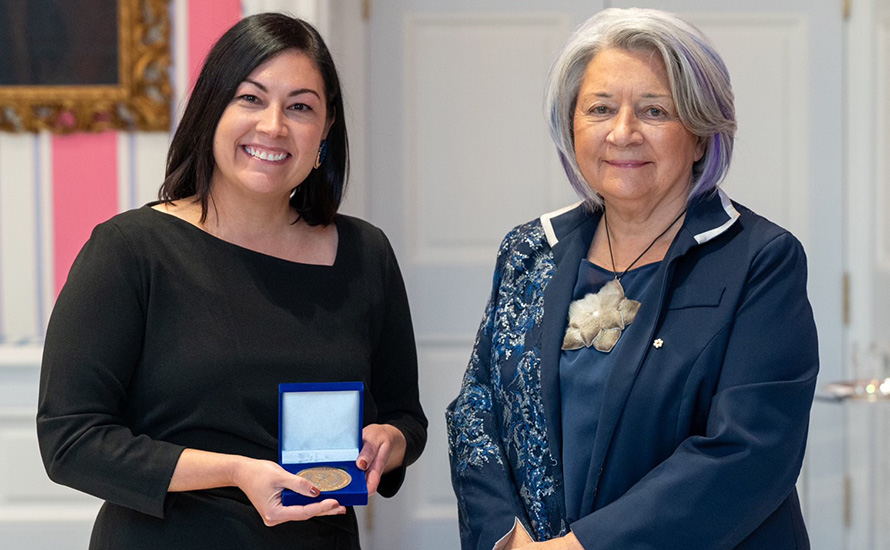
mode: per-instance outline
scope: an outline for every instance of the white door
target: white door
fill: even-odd
[[[631,2],[444,0],[392,0],[370,2],[367,36],[367,217],[390,235],[405,275],[417,334],[421,373],[421,396],[431,424],[426,453],[411,470],[402,493],[394,500],[375,499],[365,526],[364,545],[371,550],[458,548],[455,500],[451,492],[443,410],[457,392],[487,296],[498,242],[511,227],[574,201],[548,136],[542,107],[544,82],[550,63],[573,28],[606,4],[622,6]],[[736,158],[726,186],[731,196],[793,231],[804,242],[810,261],[810,291],[820,329],[824,380],[840,379],[843,353],[840,290],[842,274],[842,19],[836,2],[785,1],[781,7],[767,0],[725,2],[676,0],[664,2],[632,2],[683,13],[711,36],[731,69],[740,121]],[[842,549],[843,423],[834,404],[817,404],[802,490],[814,549]]]
[[[850,351],[851,360],[847,374],[850,379],[890,378],[890,227],[887,212],[890,207],[890,165],[887,160],[890,149],[890,108],[886,105],[890,92],[890,0],[861,0],[851,10],[848,36],[846,105],[847,127],[847,198],[849,267],[851,304]],[[849,402],[845,405],[848,425],[850,491],[851,499],[849,548],[890,549],[890,403]]]

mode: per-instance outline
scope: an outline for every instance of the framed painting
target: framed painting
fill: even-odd
[[[170,47],[169,0],[0,0],[0,75],[0,130],[10,132],[35,132],[44,130],[59,133],[113,129],[151,131],[168,131],[171,122]]]

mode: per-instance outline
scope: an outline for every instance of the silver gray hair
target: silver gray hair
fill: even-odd
[[[693,165],[691,189],[688,200],[714,190],[724,177],[730,164],[736,127],[734,99],[728,72],[722,59],[708,39],[694,26],[673,14],[657,10],[633,8],[625,9],[611,8],[599,12],[579,27],[568,40],[551,68],[545,99],[545,104],[550,132],[566,174],[576,193],[592,207],[602,207],[602,199],[590,187],[581,175],[574,151],[573,120],[580,87],[587,67],[597,53],[603,49],[614,48],[632,51],[657,51],[661,56],[667,71],[671,93],[681,121],[690,132],[700,138],[705,146],[704,156]]]

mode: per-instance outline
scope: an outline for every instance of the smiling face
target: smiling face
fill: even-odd
[[[652,208],[663,203],[685,202],[690,188],[693,163],[702,157],[704,150],[702,142],[686,128],[680,120],[671,94],[665,66],[659,54],[653,51],[633,51],[611,48],[598,52],[587,66],[580,88],[573,122],[576,158],[581,173],[592,189],[600,194],[609,203]]]
[[[301,183],[313,168],[321,141],[325,138],[331,123],[328,119],[323,78],[309,57],[296,50],[285,50],[259,65],[238,87],[234,97],[223,112],[214,133],[213,150],[215,164],[211,187],[212,193],[231,193],[253,198],[262,196],[287,200],[292,189]]]

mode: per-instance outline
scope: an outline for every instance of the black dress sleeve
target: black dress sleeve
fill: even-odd
[[[37,427],[40,449],[47,472],[52,480],[114,503],[163,518],[165,496],[182,447],[133,433],[123,421],[128,402],[128,385],[139,364],[146,325],[145,312],[148,293],[145,270],[117,226],[112,221],[98,226],[76,259],[54,308],[47,330],[40,379]]]
[[[419,400],[416,347],[405,285],[389,241],[383,235],[384,243],[385,272],[384,305],[385,309],[380,339],[372,359],[371,393],[378,408],[377,422],[393,425],[405,435],[407,446],[403,465],[382,477],[378,490],[382,496],[391,497],[397,492],[403,482],[406,467],[417,460],[426,444],[428,423]]]

